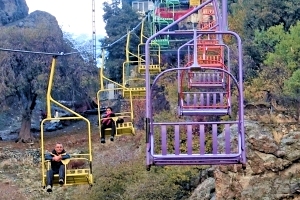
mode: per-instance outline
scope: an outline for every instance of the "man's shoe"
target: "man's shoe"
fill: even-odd
[[[114,136],[111,136],[110,139],[110,141],[114,141]]]
[[[105,138],[101,138],[101,143],[105,143]]]
[[[46,187],[46,191],[50,193],[51,191],[52,193],[52,189],[51,185],[49,185]]]
[[[59,179],[59,184],[62,186],[64,184],[64,180],[63,179]]]

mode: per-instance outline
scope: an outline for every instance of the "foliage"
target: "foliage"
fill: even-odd
[[[253,30],[266,30],[271,27],[276,25],[283,24],[285,30],[287,30],[299,20],[300,18],[299,14],[300,8],[299,0],[288,0],[284,1],[272,0],[267,0],[263,1],[257,0],[250,1],[242,1],[246,9],[246,17],[244,26],[248,36],[253,36]]]
[[[22,136],[28,139],[32,137],[30,130],[30,123],[32,111],[35,107],[35,103],[36,99],[44,99],[46,95],[46,91],[52,58],[48,55],[42,54],[33,54],[18,52],[7,52],[1,51],[0,54],[0,92],[4,95],[1,95],[0,100],[2,108],[6,104],[20,108],[20,116],[22,120],[21,132]],[[38,18],[34,26],[28,27],[9,26],[1,27],[0,35],[2,39],[0,45],[2,47],[13,49],[41,52],[57,53],[58,52],[71,52],[72,48],[64,45],[63,36],[61,31],[54,17],[42,12],[36,11],[29,16],[29,18]],[[89,64],[84,62],[79,56],[71,56],[61,58],[56,67],[56,72],[53,87],[53,97],[57,99],[71,100],[75,97],[83,96],[87,96],[88,91],[82,92],[80,88],[92,90],[97,80],[97,73],[96,68],[91,68]],[[75,94],[81,93],[80,96]]]
[[[142,152],[131,149],[132,155],[127,157],[127,161],[119,163],[108,162],[109,158],[102,164],[96,166],[96,170],[94,170],[94,175],[96,179],[96,183],[92,190],[90,195],[85,198],[90,199],[139,199],[143,200],[152,199],[183,199],[188,197],[191,192],[198,183],[195,181],[200,169],[193,167],[186,167],[182,166],[178,167],[174,166],[170,167],[153,167],[150,171],[146,171],[144,164],[144,157]],[[122,153],[113,155],[115,161],[119,159],[122,155]],[[127,147],[132,145],[133,141],[127,141]],[[145,145],[143,143],[139,148],[144,149]],[[129,151],[125,148],[122,148],[122,151]],[[116,151],[116,149],[110,151]]]
[[[284,93],[296,99],[299,99],[300,95],[300,69],[297,69],[290,78],[284,82]]]
[[[243,3],[243,0],[228,0],[228,22],[229,30],[231,30],[237,32],[243,39],[245,34],[244,31],[244,24],[246,16],[246,9]]]
[[[238,7],[242,9],[244,15],[238,16],[233,13],[233,17],[237,17],[237,21],[241,20],[243,24],[242,37],[244,40],[243,44],[244,46],[244,51],[246,55],[250,56],[254,63],[252,67],[255,71],[261,70],[263,58],[265,57],[259,53],[263,52],[267,52],[263,49],[257,49],[265,46],[257,46],[254,38],[256,37],[255,30],[260,31],[264,31],[270,28],[270,27],[282,24],[285,31],[287,31],[291,26],[296,24],[296,23],[299,18],[300,5],[298,0],[279,1],[275,0],[270,0],[262,1],[258,0],[248,1],[242,0],[237,2]]]
[[[299,96],[298,86],[299,70],[299,53],[300,47],[297,42],[300,38],[299,34],[300,28],[300,23],[298,22],[295,26],[291,26],[288,32],[284,31],[284,26],[280,25],[274,26],[265,31],[256,31],[255,36],[256,49],[264,62],[261,66],[261,70],[258,77],[253,79],[250,87],[257,88],[261,91],[268,91],[275,100],[292,108],[296,108],[298,106]],[[249,92],[249,98],[253,97],[256,93],[250,94]]]
[[[284,39],[285,32],[284,29],[283,24],[281,24],[279,25],[270,27],[268,30],[264,31],[260,31],[256,30],[255,33],[254,44],[253,48],[255,48],[260,56],[260,59],[257,61],[261,62],[265,60],[268,53],[271,53],[275,51],[275,46],[283,39]]]
[[[125,53],[124,49],[125,45],[125,40],[123,39],[117,42],[116,41],[123,37],[137,25],[139,24],[138,15],[132,10],[130,5],[126,3],[122,3],[122,8],[104,3],[103,8],[104,12],[103,19],[106,24],[105,29],[108,36],[102,40],[101,39],[102,48],[106,47],[108,54],[105,60],[105,70],[108,78],[114,81],[118,82],[122,82],[122,67],[125,60]],[[139,38],[132,38],[131,43],[131,47],[136,48],[138,44]],[[109,45],[114,44],[111,46]]]
[[[299,41],[300,37],[299,33],[300,29],[300,23],[299,21],[296,25],[291,27],[287,33],[282,36],[281,35],[280,41],[275,47],[275,51],[268,54],[265,62],[268,66],[272,66],[276,63],[280,63],[284,66],[288,68],[288,70],[292,73],[299,68],[298,63],[299,63],[300,53],[300,44],[295,41]]]

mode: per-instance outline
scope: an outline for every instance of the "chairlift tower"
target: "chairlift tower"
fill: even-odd
[[[93,63],[96,67],[97,64],[96,57],[96,32],[95,17],[95,0],[92,0],[92,38],[93,54]]]

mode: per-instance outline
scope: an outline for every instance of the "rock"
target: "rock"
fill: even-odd
[[[52,123],[47,123],[45,126],[45,131],[51,132],[54,131],[61,129],[63,129],[63,126],[60,121]]]
[[[28,13],[29,9],[27,5],[25,0],[13,0],[15,1],[9,0],[0,0],[0,26],[2,26],[10,23],[15,22],[28,16]]]
[[[215,179],[210,177],[202,182],[200,187],[197,187],[196,191],[195,189],[194,191],[189,199],[190,200],[200,200],[198,199],[205,200],[210,200],[214,198],[215,194]]]

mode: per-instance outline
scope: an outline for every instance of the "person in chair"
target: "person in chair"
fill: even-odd
[[[111,133],[110,140],[113,141],[114,141],[114,138],[116,130],[115,123],[113,119],[110,117],[115,117],[115,114],[113,112],[111,107],[107,107],[106,110],[106,115],[105,113],[102,117],[103,119],[101,121],[101,143],[105,143],[105,129],[110,128],[111,128]]]
[[[49,160],[51,163],[51,167],[47,172],[47,186],[46,188],[47,192],[52,192],[54,174],[59,174],[59,184],[62,186],[64,184],[65,172],[65,167],[63,163],[61,161],[65,159],[69,159],[70,157],[70,155],[66,153],[62,144],[60,143],[56,143],[54,150],[52,152],[45,155],[45,160]]]

